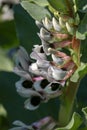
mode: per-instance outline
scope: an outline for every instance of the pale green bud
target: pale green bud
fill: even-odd
[[[80,23],[80,19],[78,14],[76,14],[75,21],[75,23],[73,24],[78,25]]]
[[[74,19],[73,18],[69,18],[68,23],[72,25],[73,23],[74,25]]]
[[[66,27],[65,26],[65,24],[63,20],[62,21],[62,17],[59,17],[59,23],[62,28]]]
[[[68,32],[72,35],[74,34],[74,28],[70,26],[70,25],[67,21],[66,23],[66,27]]]
[[[45,28],[47,28],[49,31],[52,27],[52,23],[46,16],[44,20],[42,20],[42,22]]]

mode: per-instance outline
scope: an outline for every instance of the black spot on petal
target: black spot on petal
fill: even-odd
[[[56,83],[52,83],[51,86],[51,90],[54,91],[58,90],[60,88],[60,84]]]
[[[40,86],[41,84],[41,88],[45,89],[44,88],[50,83],[45,79],[42,80]]]
[[[43,47],[40,48],[40,53],[44,53]]]
[[[40,104],[41,100],[42,99],[38,96],[33,96],[31,99],[31,104],[34,106],[38,106]]]
[[[23,80],[22,86],[25,88],[32,88],[32,84],[34,83],[30,82],[32,81],[26,80],[24,82]]]

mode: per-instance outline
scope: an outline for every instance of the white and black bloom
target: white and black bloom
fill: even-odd
[[[46,79],[38,80],[32,83],[32,82],[25,79],[22,79],[17,82],[16,83],[16,88],[19,95],[25,98],[28,98],[24,103],[26,109],[33,110],[37,109],[40,105],[41,103],[46,102],[50,99],[61,95],[62,94],[61,87],[62,89],[62,84],[61,84],[57,82],[51,82],[51,83]]]
[[[16,125],[18,127],[14,127],[8,130],[36,130],[31,127],[33,126],[27,125],[24,123],[18,120],[17,120],[13,122],[13,125]]]
[[[19,95],[28,99],[24,102],[25,108],[26,108],[30,110],[34,110],[38,108],[39,107],[41,103],[49,101],[52,98],[54,98],[61,95],[62,93],[62,88],[63,88],[65,84],[67,79],[71,76],[75,69],[75,64],[70,56],[69,56],[65,53],[58,50],[58,48],[62,48],[66,47],[72,43],[70,37],[68,40],[69,34],[62,31],[65,31],[62,29],[64,29],[58,21],[54,18],[52,18],[52,21],[47,18],[46,18],[40,22],[36,21],[37,27],[38,25],[40,29],[40,33],[38,33],[42,43],[42,45],[34,45],[34,47],[30,55],[30,57],[24,48],[23,47],[19,47],[17,54],[16,61],[16,67],[14,68],[14,72],[20,76],[22,78],[17,82],[16,83],[16,88]]]
[[[38,121],[31,124],[32,125],[27,125],[21,121],[17,120],[13,122],[13,126],[14,125],[18,127],[14,127],[8,130],[52,130],[56,127],[54,126],[58,126],[57,125],[56,121],[51,117],[49,115],[48,117],[44,117],[44,118]]]
[[[26,78],[27,79],[31,79],[31,76],[28,70],[29,68],[30,63],[31,64],[30,58],[29,58],[28,54],[24,48],[20,46],[18,49],[16,59],[16,65],[13,71],[20,76]]]

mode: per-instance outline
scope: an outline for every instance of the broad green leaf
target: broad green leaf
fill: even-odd
[[[17,46],[19,43],[17,38],[16,33],[15,27],[14,20],[10,20],[12,21],[8,21],[0,22],[0,47],[5,48],[9,48]]]
[[[26,0],[27,1],[35,3],[40,6],[43,6],[44,7],[49,5],[48,1],[46,0]],[[21,0],[24,1],[25,1],[25,0]]]
[[[87,75],[80,81],[78,90],[77,95],[77,99],[78,103],[77,101],[78,106],[76,107],[78,107],[78,111],[81,112],[81,109],[85,107],[86,105],[87,107]]]
[[[78,32],[82,35],[82,33],[84,37],[84,35],[87,36],[87,13],[86,13],[82,20],[81,21],[81,22],[78,28]],[[84,38],[83,37],[83,39],[84,39]]]
[[[77,82],[87,74],[87,64],[81,63],[80,67],[76,70],[70,79],[72,82]]]
[[[6,50],[0,49],[0,71],[12,71],[13,69],[13,64],[9,57],[7,55],[5,51]]]
[[[39,30],[35,24],[35,22],[30,16],[24,9],[21,5],[15,5],[14,8],[14,15],[15,19],[16,29],[20,44],[26,48],[28,52],[29,50],[29,53],[32,49],[30,48],[32,48],[34,44],[39,44],[40,42],[40,40],[38,36],[37,37],[37,33]]]
[[[0,104],[0,130],[7,130],[9,126],[9,124],[7,118],[7,112],[3,106],[4,105]]]
[[[78,113],[74,112],[71,120],[68,125],[64,127],[58,128],[55,130],[77,130],[80,126],[82,123],[82,119],[80,115]]]
[[[81,42],[81,61],[85,63],[87,63],[87,36],[86,39],[82,41]]]
[[[81,40],[85,40],[86,37],[85,34],[79,33],[81,32],[76,31],[76,38]]]
[[[31,3],[27,1],[22,1],[21,4],[22,6],[32,17],[33,18],[36,20],[40,21],[45,17],[47,16],[50,17],[50,12],[45,8],[33,3]]]
[[[48,0],[48,1],[52,7],[58,11],[60,11],[66,14],[69,10],[70,9],[66,6],[71,6],[72,9],[72,6],[70,5],[68,5],[69,3],[67,5],[67,1],[65,0]],[[71,0],[70,3],[71,4]]]

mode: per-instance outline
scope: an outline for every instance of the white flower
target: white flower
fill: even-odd
[[[16,127],[9,129],[10,130],[43,130],[41,129],[46,130],[53,130],[53,128],[58,124],[54,121],[56,120],[53,120],[53,118],[49,116],[48,116],[46,117],[45,117],[42,119],[38,121],[31,124],[32,125],[27,125],[24,123],[18,120],[14,121],[13,124],[14,125],[18,126]]]
[[[62,91],[61,92],[62,84],[60,84],[60,83],[55,81],[53,82],[48,82],[48,80],[46,79],[44,79],[39,81],[34,82],[33,87],[34,87],[36,91],[40,91],[44,93],[46,101],[47,101],[51,98],[57,97],[57,96],[61,95]]]
[[[34,110],[38,108],[40,104],[42,99],[41,100],[41,96],[37,95],[39,96],[36,95],[34,95],[32,96],[24,102],[25,108],[30,110]]]
[[[57,56],[53,54],[51,55],[54,62],[59,65],[63,64],[64,60],[61,58],[60,58]]]
[[[47,41],[51,40],[52,36],[51,35],[46,29],[42,28],[40,30],[40,34],[39,34],[41,38],[45,40],[46,41]]]
[[[13,71],[14,71],[14,73],[18,74],[18,75],[27,79],[31,79],[31,78],[30,74],[28,70],[29,66],[31,63],[31,62],[29,58],[28,54],[24,48],[23,47],[19,47],[18,52],[17,50],[16,61],[16,66]]]
[[[17,120],[13,122],[13,126],[14,125],[18,126],[10,129],[8,130],[36,130],[34,129],[33,128],[33,127],[29,125],[27,125],[22,122],[18,120]]]
[[[48,30],[52,29],[52,23],[46,16],[45,19],[42,20],[42,22],[45,28]]]
[[[52,76],[55,80],[59,81],[57,80],[63,80],[67,73],[67,71],[64,71],[61,69],[56,68],[58,67],[52,66],[51,67],[50,66],[48,70],[48,74],[51,78]]]

